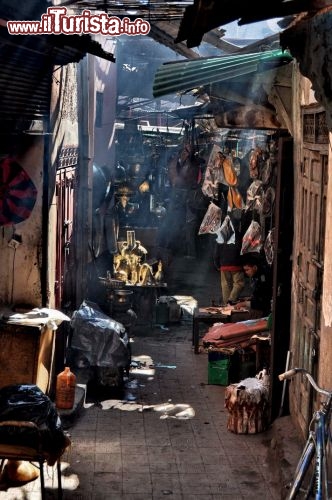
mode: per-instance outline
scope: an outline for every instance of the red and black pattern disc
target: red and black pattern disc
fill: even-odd
[[[37,194],[37,190],[33,182],[23,167],[12,158],[7,157],[0,161],[0,226],[13,225],[21,222],[27,219],[30,215],[35,205]]]

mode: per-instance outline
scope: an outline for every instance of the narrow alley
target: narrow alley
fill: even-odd
[[[236,435],[227,430],[227,411],[224,406],[225,387],[217,385],[208,385],[208,360],[205,352],[195,355],[192,346],[192,320],[186,316],[179,324],[170,325],[168,329],[154,328],[139,329],[133,336],[132,345],[133,367],[128,381],[124,400],[106,399],[95,403],[87,401],[72,427],[68,429],[72,439],[71,449],[64,455],[62,460],[63,492],[65,500],[157,500],[167,497],[177,500],[214,499],[245,499],[276,500],[280,498],[279,487],[269,465],[271,430],[253,435]],[[219,275],[207,260],[204,283],[196,283],[188,277],[195,271],[195,260],[182,260],[173,264],[173,269],[178,268],[174,278],[178,293],[188,293],[186,287],[190,287],[194,296],[196,289],[200,301],[211,300],[211,293],[218,293]],[[21,487],[3,488],[0,495],[4,500],[39,500],[39,478]],[[46,473],[47,498],[56,498],[56,475],[50,467]]]

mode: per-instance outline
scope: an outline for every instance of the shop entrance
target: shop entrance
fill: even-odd
[[[272,306],[273,322],[271,340],[271,416],[273,421],[287,405],[287,401],[282,401],[282,386],[278,378],[278,374],[283,372],[287,356],[287,351],[289,346],[290,332],[292,258],[293,248],[294,206],[294,183],[293,174],[294,170],[293,159],[293,140],[286,132],[279,139],[278,171],[276,189],[275,226],[275,254],[273,266],[273,291]]]

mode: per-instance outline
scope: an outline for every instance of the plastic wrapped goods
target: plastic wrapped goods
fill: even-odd
[[[260,224],[256,221],[252,221],[245,234],[244,234],[242,242],[241,255],[252,252],[260,252],[263,244],[262,237],[262,232]]]
[[[38,434],[42,442],[42,449],[48,453],[48,465],[53,465],[59,456],[61,456],[70,443],[69,439],[65,432],[63,431],[60,418],[52,401],[35,385],[9,385],[0,389],[0,422],[10,421],[13,425],[0,426],[0,442],[4,444],[33,447],[34,449],[38,444]],[[37,437],[35,428],[30,428],[15,426],[14,422],[23,421],[33,422],[38,428],[38,433]]]
[[[203,234],[212,233],[217,232],[221,225],[222,213],[220,208],[212,202],[211,202],[207,210],[200,226],[198,234],[200,235]]]
[[[74,312],[71,322],[71,326],[73,329],[71,347],[81,352],[91,366],[123,368],[127,367],[130,362],[129,339],[125,327],[120,323],[112,319],[101,311],[98,305],[92,302],[87,301],[83,301],[79,309]]]

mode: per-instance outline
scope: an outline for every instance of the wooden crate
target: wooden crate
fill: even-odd
[[[0,388],[12,384],[36,384],[43,392],[48,393],[50,389],[54,354],[54,338],[55,332],[49,329],[45,328],[41,330],[37,327],[26,326],[22,325],[10,325],[3,322],[0,327]]]

